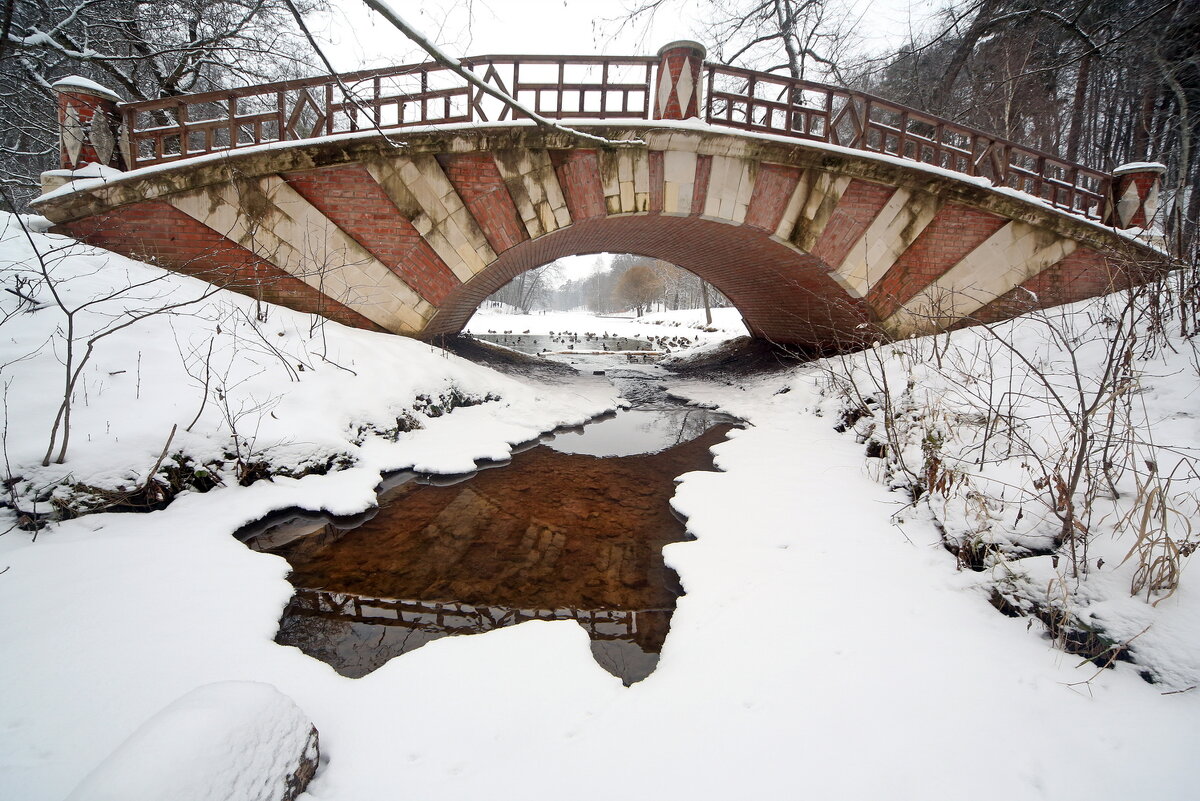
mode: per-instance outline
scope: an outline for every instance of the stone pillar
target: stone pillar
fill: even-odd
[[[670,43],[659,50],[658,82],[655,96],[654,119],[680,120],[700,117],[702,87],[701,74],[706,51],[703,45],[693,41],[682,40]]]
[[[63,170],[74,170],[86,164],[93,163],[122,170],[127,167],[119,144],[119,132],[121,119],[117,106],[120,99],[114,92],[86,78],[71,76],[55,82],[51,87],[58,93],[58,117],[60,128],[60,163]]]
[[[1161,178],[1167,169],[1163,164],[1151,162],[1137,162],[1119,166],[1112,172],[1112,203],[1107,220],[1108,224],[1121,229],[1138,228],[1149,228],[1158,207]]]

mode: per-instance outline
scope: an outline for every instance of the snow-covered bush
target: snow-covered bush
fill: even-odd
[[[1120,649],[1085,620],[1090,578],[1103,571],[1105,582],[1116,571],[1133,593],[1154,604],[1176,591],[1187,558],[1199,545],[1190,521],[1199,515],[1200,439],[1187,399],[1200,377],[1194,331],[1173,326],[1179,306],[1161,302],[1169,294],[1160,282],[1069,306],[1037,311],[1011,321],[886,344],[823,361],[825,389],[845,429],[852,429],[871,455],[882,457],[884,481],[905,491],[938,528],[961,566],[995,575],[995,603],[1041,616],[1057,639],[1100,660],[1110,660]],[[1086,648],[1068,640],[1084,628],[1097,634]]]
[[[411,437],[435,419],[462,407],[493,403],[532,424],[512,431],[513,442],[529,439],[559,423],[579,424],[612,403],[579,403],[569,410],[542,392],[412,339],[354,329],[221,290],[207,283],[43,232],[45,220],[0,215],[0,376],[4,415],[0,423],[0,470],[10,522],[27,528],[93,511],[147,510],[160,507],[180,493],[282,476],[294,478],[362,465],[362,449]],[[377,466],[383,469],[419,468],[436,472],[471,470],[473,463],[412,449],[413,457],[397,454]],[[548,419],[531,422],[550,406]]]

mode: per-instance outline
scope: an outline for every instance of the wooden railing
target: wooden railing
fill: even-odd
[[[297,588],[287,611],[353,623],[396,626],[438,631],[453,635],[477,633],[530,621],[574,620],[582,625],[594,640],[631,639],[639,630],[639,615],[670,615],[674,609],[664,608],[629,610],[587,610],[565,607],[549,610],[469,604],[449,601],[443,602],[373,598],[334,591]]]
[[[215,151],[350,132],[473,122],[501,121],[519,116],[511,108],[438,64],[428,63],[342,74],[334,78],[311,78],[120,105],[128,146],[127,161],[132,168],[182,159]],[[483,56],[465,59],[461,62],[487,82],[512,95],[539,114],[556,119],[648,119],[651,106],[651,77],[657,58],[636,57]]]
[[[1008,187],[1040,198],[1056,207],[1097,219],[1103,219],[1110,177],[1103,172],[871,95],[817,83],[708,63],[705,120],[715,125],[822,142],[929,164],[957,173],[986,178],[994,185]]]
[[[351,132],[519,119],[522,115],[437,63],[425,63],[132,103],[120,104],[130,169],[218,151]],[[703,119],[713,125],[826,143],[929,164],[956,173],[987,178],[992,184],[1031,194],[1060,209],[1100,220],[1104,217],[1109,175],[1007,140],[864,93],[781,76],[708,63],[704,65]],[[653,117],[656,57],[523,56],[482,56],[462,59],[467,68],[546,118],[565,120],[647,120]]]

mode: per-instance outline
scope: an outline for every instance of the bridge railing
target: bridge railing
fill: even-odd
[[[1112,216],[1112,178],[1106,173],[871,95],[819,83],[705,62],[703,47],[692,42],[675,42],[662,49],[658,57],[550,56],[481,56],[462,59],[464,67],[545,117],[563,120],[642,120],[698,116],[712,125],[826,143],[932,165],[951,172],[988,179],[994,185],[1024,192],[1063,210],[1106,221]],[[89,160],[131,169],[227,150],[349,132],[517,119],[523,115],[437,63],[423,63],[130,103],[116,103],[116,96],[82,79],[60,81],[60,120],[64,120],[63,167],[69,169]],[[120,129],[121,148],[116,148],[116,136],[95,124],[101,109]],[[82,150],[68,146],[75,138],[84,143]]]
[[[987,178],[994,186],[1005,186],[1040,198],[1056,207],[1098,219],[1104,216],[1110,178],[1107,174],[949,120],[945,120],[872,95],[813,82],[715,64],[705,64],[707,85],[705,119],[711,124],[776,135],[814,140],[925,163],[958,173]]]
[[[127,162],[130,168],[164,163],[215,151],[350,132],[509,119],[522,116],[452,71],[433,62],[316,78],[297,80],[119,105],[128,144]],[[463,65],[544,116],[557,119],[645,119],[649,116],[652,75],[656,57],[485,56],[463,59]]]

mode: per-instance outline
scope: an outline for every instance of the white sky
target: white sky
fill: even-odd
[[[617,22],[626,7],[626,0],[389,0],[395,10],[453,56],[496,54],[581,54],[652,55],[665,43],[680,39],[702,39],[696,14],[699,4],[685,0],[668,0],[669,5],[657,14],[652,25],[626,26],[623,30]],[[328,41],[327,54],[339,71],[426,61],[427,56],[359,0],[330,0],[331,13],[318,20],[309,18],[315,33]],[[919,0],[847,0],[855,23],[851,25],[863,48],[877,50],[900,43],[908,35],[910,15],[928,16],[935,5]],[[581,277],[595,271],[600,263],[594,254],[560,260],[564,279]]]
[[[619,31],[617,21],[627,4],[622,0],[389,0],[393,8],[454,56],[493,54],[584,54],[653,55],[662,45],[674,40],[697,38],[696,3],[685,0],[670,0],[649,30],[642,26]],[[380,66],[425,60],[425,56],[359,0],[331,0],[332,13],[317,27],[334,44],[329,53],[338,69]],[[846,0],[856,21],[851,26],[867,47],[882,47],[906,38],[910,13],[927,16],[936,4],[914,0]]]

